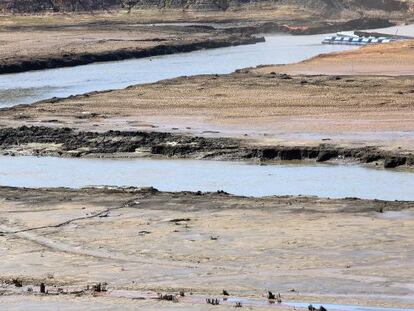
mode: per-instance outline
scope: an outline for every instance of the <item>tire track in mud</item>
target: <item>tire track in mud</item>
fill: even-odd
[[[155,265],[162,267],[168,266],[169,267],[185,268],[192,269],[205,268],[216,269],[217,265],[213,264],[186,262],[188,261],[175,261],[152,258],[147,258],[143,257],[139,258],[135,257],[125,256],[121,254],[115,254],[103,251],[92,250],[57,241],[32,233],[33,231],[60,228],[70,224],[76,221],[91,219],[105,215],[111,211],[118,210],[125,208],[131,208],[133,204],[140,204],[136,200],[132,200],[125,203],[121,206],[105,209],[92,215],[70,219],[61,223],[24,229],[0,224],[0,235],[12,235],[21,239],[29,241],[45,247],[55,251],[77,255],[109,260],[142,264]],[[240,273],[240,267],[230,267],[226,266],[224,270]]]
[[[164,266],[166,265],[180,267],[189,267],[190,263],[178,262],[173,262],[165,260],[150,258],[146,259],[142,258],[138,259],[118,254],[112,254],[108,252],[86,249],[80,246],[76,246],[54,240],[29,232],[29,230],[20,230],[11,226],[0,225],[0,230],[5,234],[10,234],[21,239],[35,243],[55,251],[77,255],[93,257],[94,258],[112,260],[126,262],[132,262],[142,264],[147,264]],[[43,229],[57,227],[52,225],[43,227]],[[34,231],[41,228],[33,228]]]
[[[182,268],[196,269],[209,268],[213,269],[222,268],[227,276],[240,273],[244,273],[244,268],[205,263],[199,263],[195,264],[190,262],[180,261],[174,261],[151,258],[133,258],[119,254],[115,254],[103,251],[91,250],[50,239],[33,233],[28,230],[19,230],[16,228],[4,225],[0,225],[0,230],[4,233],[13,235],[17,237],[40,245],[48,248],[54,251],[62,252],[77,255],[109,260],[134,263]],[[343,275],[340,270],[330,271],[323,271],[310,269],[306,271],[302,270],[300,271],[282,272],[286,276],[299,274],[314,277],[318,274],[324,277],[338,277],[342,279],[344,277],[349,280],[358,281],[368,281],[365,277],[354,275]],[[244,266],[251,274],[259,273],[260,270],[250,267]],[[55,228],[60,225],[52,225],[36,228],[32,228],[32,231],[40,229]],[[384,281],[384,278],[370,278],[369,281]],[[217,276],[207,276],[207,274],[202,278],[215,280]],[[203,270],[200,273],[204,274],[208,271]],[[72,222],[68,220],[66,223]],[[101,214],[106,211],[102,211]]]
[[[105,215],[112,211],[121,209],[131,207],[131,204],[140,204],[136,201],[132,200],[125,203],[121,206],[114,207],[105,209],[92,215],[73,218],[60,223],[49,225],[23,229],[4,225],[0,225],[0,233],[4,235],[13,235],[17,237],[40,245],[48,248],[54,251],[64,252],[76,255],[86,256],[103,259],[138,263],[164,266],[189,267],[193,268],[193,264],[184,262],[172,262],[168,260],[164,260],[151,258],[146,259],[142,258],[138,259],[136,257],[132,258],[118,254],[112,254],[108,252],[85,249],[79,246],[75,246],[65,243],[46,238],[46,237],[31,233],[32,231],[57,228],[63,227],[77,221],[92,219],[98,217]]]

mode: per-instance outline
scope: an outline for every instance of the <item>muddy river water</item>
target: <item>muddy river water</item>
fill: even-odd
[[[20,104],[25,104],[53,97],[62,97],[94,91],[123,88],[133,84],[150,83],[164,79],[187,75],[210,74],[222,74],[229,73],[241,68],[257,66],[263,64],[281,64],[297,62],[318,54],[354,48],[349,46],[327,45],[322,45],[321,41],[326,35],[301,36],[281,35],[266,36],[266,42],[257,44],[207,50],[148,58],[128,60],[115,62],[98,63],[68,68],[53,69],[6,75],[0,75],[0,108]]]
[[[205,74],[222,74],[229,73],[241,68],[250,67],[266,64],[284,64],[297,62],[320,54],[351,49],[356,47],[340,45],[322,45],[321,42],[326,35],[293,36],[285,34],[266,35],[266,42],[250,45],[204,50],[194,52],[148,58],[127,60],[115,62],[97,63],[88,65],[5,75],[0,75],[0,108],[20,104],[26,104],[53,97],[64,97],[94,91],[123,88],[133,84],[148,83],[179,76]],[[414,36],[414,25],[406,25],[374,30],[385,33]]]
[[[249,196],[292,195],[310,195],[335,198],[354,197],[369,199],[398,200],[414,200],[414,177],[412,173],[407,172],[368,168],[356,165],[300,164],[291,164],[261,165],[237,162],[190,160],[125,159],[91,159],[40,157],[0,157],[0,185],[7,186],[30,187],[81,187],[92,185],[135,186],[140,187],[151,186],[164,191],[212,191],[223,190],[232,194]]]
[[[266,35],[266,42],[249,45],[206,50],[162,56],[113,62],[97,63],[81,66],[66,68],[51,69],[14,74],[0,75],[0,108],[29,103],[53,97],[63,97],[95,91],[123,88],[135,84],[150,83],[169,78],[202,74],[222,74],[229,73],[241,68],[252,67],[265,64],[284,64],[297,62],[320,54],[351,49],[355,49],[357,47],[342,45],[324,45],[320,43],[327,34],[317,35],[295,36],[283,34]],[[414,24],[373,30],[384,33],[414,36]]]
[[[284,195],[314,195],[324,197],[356,197],[370,199],[399,200],[414,200],[414,174],[407,172],[376,170],[358,166],[300,165],[285,164],[263,166],[229,162],[158,160],[117,160],[17,157],[0,157],[0,185],[32,187],[80,187],[89,185],[152,186],[164,191],[209,191],[224,190],[233,194],[251,196]],[[89,65],[5,75],[0,75],[0,108],[25,103],[25,104],[52,97],[61,97],[108,89],[123,88],[134,84],[154,82],[163,79],[185,75],[229,73],[237,69],[265,64],[281,64],[297,62],[321,53],[350,49],[355,47],[336,45],[322,45],[321,40],[327,35],[296,36],[278,34],[265,37],[267,42],[250,45],[198,51],[195,52],[115,62],[99,63]],[[386,31],[396,33],[399,29],[390,28]],[[413,31],[408,26],[402,29]]]

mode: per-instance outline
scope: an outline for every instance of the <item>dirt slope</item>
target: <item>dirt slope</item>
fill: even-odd
[[[248,1],[244,0],[182,0],[178,1],[174,0],[92,0],[40,0],[36,1],[26,0],[0,0],[0,10],[7,12],[24,12],[29,13],[51,11],[55,12],[76,11],[105,10],[124,7],[125,8],[135,8],[139,9],[151,7],[156,8],[173,8],[208,11],[211,10],[224,10],[241,7],[247,4],[252,5],[260,5],[264,3],[272,4],[276,7],[285,6],[300,7],[312,10],[316,10],[322,13],[335,13],[347,10],[351,11],[360,10],[377,10],[390,12],[394,11],[405,12],[409,10],[409,5],[406,1],[396,0],[383,0],[379,1],[375,0],[281,0],[276,2],[265,0]]]

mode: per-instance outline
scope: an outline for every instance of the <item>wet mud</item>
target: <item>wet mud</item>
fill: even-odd
[[[159,157],[228,160],[250,160],[267,161],[290,160],[310,160],[318,162],[335,161],[354,161],[367,164],[381,165],[385,168],[392,168],[404,166],[410,167],[414,166],[414,154],[382,150],[376,147],[344,147],[328,144],[321,144],[317,146],[288,146],[278,145],[270,146],[256,145],[252,142],[240,139],[204,137],[158,132],[130,131],[116,131],[98,132],[76,131],[70,128],[31,127],[24,126],[17,128],[6,128],[0,129],[0,149],[3,155],[30,155],[43,156],[98,157],[102,156],[113,157],[121,153],[128,157],[150,156]]]
[[[17,299],[28,308],[38,298],[48,303],[79,303],[79,310],[91,310],[88,302],[90,298],[97,303],[113,304],[113,310],[141,307],[146,310],[161,310],[182,306],[203,311],[214,302],[216,307],[233,307],[239,301],[244,307],[292,310],[290,303],[301,302],[319,307],[319,303],[380,307],[413,308],[412,293],[411,253],[412,219],[392,219],[381,217],[387,213],[411,212],[414,207],[413,202],[348,199],[326,199],[294,196],[253,198],[230,195],[221,191],[213,193],[193,192],[160,192],[153,188],[119,188],[113,187],[72,189],[58,188],[45,188],[39,189],[0,187],[0,234],[2,261],[0,269],[0,300],[3,304]],[[150,309],[145,303],[157,303]]]

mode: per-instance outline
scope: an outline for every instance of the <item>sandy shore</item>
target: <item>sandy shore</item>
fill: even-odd
[[[285,6],[271,7],[271,11],[266,7],[255,7],[226,12],[185,12],[177,10],[144,10],[128,14],[122,11],[91,14],[73,14],[21,15],[1,15],[0,26],[0,42],[2,46],[0,53],[0,74],[73,66],[97,62],[112,61],[191,51],[207,48],[213,48],[254,43],[264,40],[252,35],[267,33],[288,33],[301,35],[359,29],[381,28],[395,25],[396,20],[390,21],[390,16],[375,15],[357,16],[350,14],[331,20],[315,11],[304,11],[298,7]],[[199,23],[196,27],[190,23]]]
[[[2,152],[8,154],[91,156],[101,155],[114,156],[119,153],[127,153],[130,157],[159,155],[167,156],[243,160],[252,158],[261,160],[294,159],[313,159],[324,161],[338,158],[355,160],[387,167],[413,165],[414,139],[412,133],[414,126],[414,101],[413,75],[387,76],[379,70],[376,75],[305,75],[298,71],[294,76],[281,72],[290,66],[268,66],[240,70],[232,74],[182,77],[151,84],[132,86],[122,90],[98,92],[61,99],[52,99],[33,104],[1,109],[0,119]],[[336,53],[322,56],[291,66],[295,67],[330,59],[345,60],[351,58],[361,62],[368,57],[366,67],[372,69],[384,59],[385,64],[399,58],[405,60],[408,69],[414,61],[410,53],[411,41],[401,43],[369,47],[351,52]],[[71,130],[54,131],[49,128],[67,128]],[[13,130],[22,126],[37,126],[32,129],[24,128]],[[111,129],[122,132],[110,134]]]
[[[140,130],[170,132],[194,135],[201,135],[249,138],[264,144],[315,145],[325,142],[334,144],[360,146],[375,145],[388,150],[412,150],[414,143],[411,133],[414,127],[414,115],[413,104],[414,96],[413,79],[410,75],[405,77],[359,76],[346,77],[328,76],[288,76],[270,73],[256,73],[248,70],[228,75],[216,76],[212,75],[173,79],[152,84],[135,86],[122,90],[78,96],[63,100],[53,100],[31,105],[2,109],[0,117],[0,127],[16,127],[22,125],[43,125],[55,127],[68,127],[84,131],[129,130]]]
[[[296,75],[365,75],[394,76],[414,76],[414,40],[377,45],[363,47],[357,50],[321,55],[305,61],[296,64],[276,66],[270,66],[256,71],[264,74],[273,71]]]
[[[273,197],[258,199],[230,196],[225,194],[163,193],[150,190],[124,189],[90,189],[78,190],[56,189],[20,189],[2,187],[0,191],[1,200],[0,215],[1,292],[0,301],[4,303],[15,301],[17,294],[20,302],[29,305],[38,303],[75,304],[78,310],[88,310],[92,303],[109,309],[121,303],[131,308],[139,306],[155,309],[170,309],[177,305],[152,299],[158,293],[186,293],[177,306],[207,310],[204,297],[223,298],[221,294],[224,288],[234,297],[250,297],[266,302],[265,294],[268,290],[280,292],[284,301],[318,302],[400,307],[414,307],[412,299],[412,242],[414,214],[413,203],[369,201],[351,199],[335,200],[300,197]],[[51,294],[60,288],[66,295],[38,297],[40,282],[45,283]],[[86,289],[100,282],[107,282],[108,292],[96,293]],[[16,287],[14,279],[20,281],[23,287]],[[28,292],[28,287],[32,287],[34,292]],[[132,300],[140,297],[146,300]],[[253,304],[252,309],[260,307]]]

